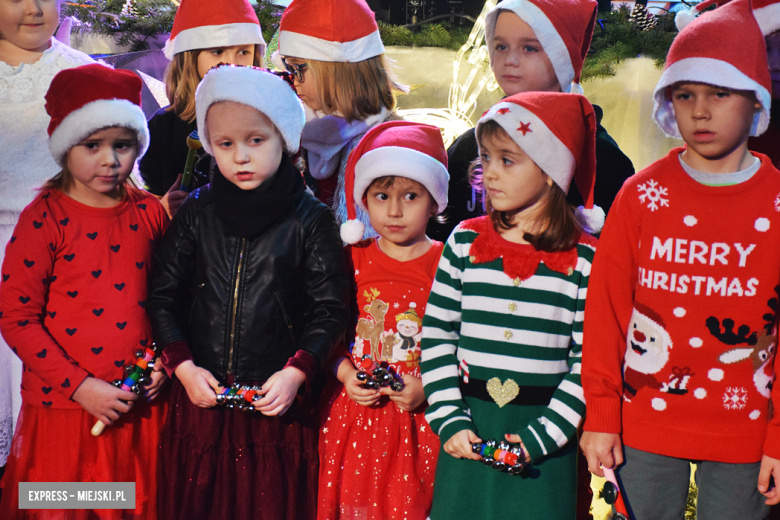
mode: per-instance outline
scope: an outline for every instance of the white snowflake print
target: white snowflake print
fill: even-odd
[[[400,307],[400,304],[397,302],[396,301],[393,305],[394,308],[396,309]]]
[[[778,194],[774,202],[775,211],[780,212],[780,194]]]
[[[638,185],[639,192],[643,192],[639,196],[640,202],[648,202],[647,206],[652,212],[660,208],[658,207],[664,206],[669,207],[669,199],[663,197],[668,195],[668,189],[659,185],[657,182],[651,179],[646,183]]]
[[[360,275],[360,271],[359,270],[355,270],[355,276],[359,276]]]
[[[724,408],[728,410],[741,410],[746,406],[747,398],[747,392],[745,388],[739,387],[727,387],[726,391],[723,396],[723,400]]]

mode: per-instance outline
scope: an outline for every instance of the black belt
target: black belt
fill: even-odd
[[[519,392],[517,396],[507,404],[526,406],[548,406],[558,386],[519,386]],[[469,382],[464,384],[461,379],[460,386],[461,393],[465,397],[471,397],[489,402],[494,402],[487,389],[487,381],[469,378]]]

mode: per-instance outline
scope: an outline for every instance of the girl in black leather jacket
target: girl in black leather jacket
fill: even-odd
[[[301,519],[315,517],[318,473],[317,424],[306,396],[314,378],[344,334],[348,318],[346,301],[349,287],[339,234],[332,212],[304,189],[302,178],[287,156],[298,149],[305,114],[293,90],[281,79],[260,69],[221,65],[206,74],[196,93],[198,131],[205,150],[214,156],[218,167],[211,184],[193,192],[180,208],[156,254],[150,299],[146,303],[166,370],[173,379],[171,410],[161,436],[158,508],[160,518]],[[217,407],[216,395],[234,383],[259,386],[263,397],[253,403],[255,413]]]

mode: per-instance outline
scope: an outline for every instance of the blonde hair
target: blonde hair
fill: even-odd
[[[319,103],[325,113],[330,114],[337,113],[345,117],[348,122],[365,119],[381,112],[383,107],[390,111],[395,108],[395,100],[394,91],[408,93],[408,87],[399,83],[391,69],[389,60],[383,54],[354,63],[340,62],[327,62],[310,59],[305,60],[317,83],[317,95]]]
[[[198,70],[198,58],[200,53],[206,48],[186,51],[175,54],[165,72],[165,79],[166,93],[171,105],[165,109],[168,111],[173,110],[178,117],[187,122],[193,122],[196,118],[195,92],[201,80]],[[253,66],[260,67],[262,63],[261,45],[255,43],[254,47]]]

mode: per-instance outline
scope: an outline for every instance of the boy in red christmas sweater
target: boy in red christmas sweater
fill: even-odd
[[[736,0],[701,15],[680,32],[669,51],[666,69],[655,91],[655,120],[670,135],[683,138],[688,146],[676,149],[625,183],[610,211],[593,265],[586,306],[582,374],[587,413],[581,444],[591,472],[602,477],[601,466],[615,468],[633,519],[682,518],[686,503],[691,462],[697,462],[698,518],[765,519],[769,504],[780,503],[780,493],[770,485],[770,475],[780,485],[780,418],[772,416],[772,402],[777,410],[779,388],[773,389],[780,282],[780,174],[765,155],[748,152],[747,137],[760,134],[768,127],[771,87],[763,39],[748,0]]]

